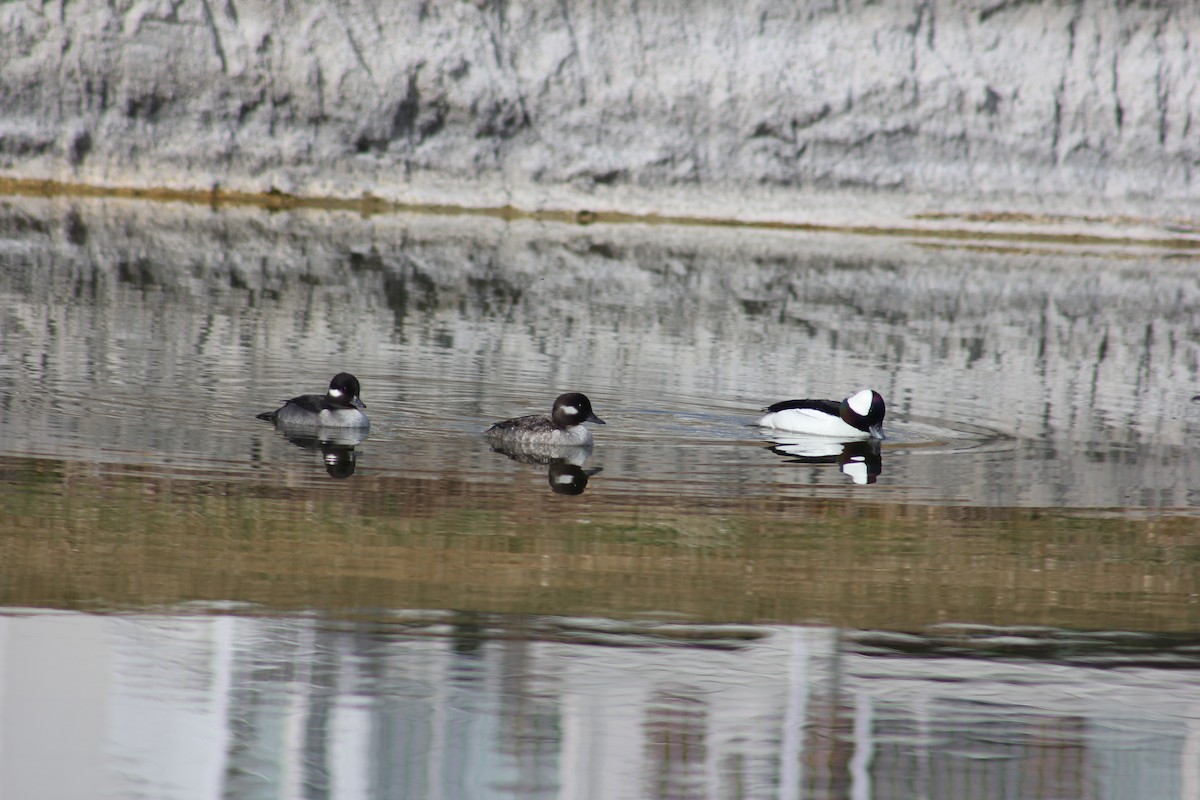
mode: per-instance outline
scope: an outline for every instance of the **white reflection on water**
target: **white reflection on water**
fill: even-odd
[[[817,437],[774,436],[771,451],[793,463],[806,464],[816,464],[827,463],[834,464],[855,483],[861,485],[875,483],[882,471],[881,443],[877,440],[857,440],[845,442]]]
[[[1039,659],[946,655],[935,638],[847,635],[822,627],[655,625],[594,619],[526,618],[413,611],[363,623],[239,616],[32,614],[0,618],[0,787],[6,797],[106,796],[204,799],[222,797],[520,798],[797,797],[1082,797],[1102,785],[1108,798],[1182,798],[1197,779],[1196,743],[1200,738],[1200,685],[1195,680],[1194,645],[1176,643],[1167,655],[1143,641],[1135,664],[1118,636],[1107,654],[1099,638],[1056,632],[1057,658]],[[996,635],[987,646],[1002,649],[1023,636]],[[1173,669],[1151,665],[1165,656]]]

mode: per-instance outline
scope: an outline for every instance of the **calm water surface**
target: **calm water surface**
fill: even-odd
[[[218,209],[146,203],[10,198],[0,204],[0,788],[13,797],[965,797],[1200,797],[1200,593],[1200,461],[1193,443],[1200,424],[1200,264],[1195,251],[1110,245],[1045,246],[632,225],[578,227],[482,218]],[[749,425],[764,404],[797,396],[837,397],[870,385],[888,398],[888,440],[877,450],[774,439]],[[563,390],[585,391],[607,423],[587,459],[531,465],[491,451],[480,432],[494,420],[543,410]],[[365,438],[292,440],[253,416],[300,392],[320,391],[342,369],[359,376],[373,426]]]

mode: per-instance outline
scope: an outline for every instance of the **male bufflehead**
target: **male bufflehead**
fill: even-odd
[[[488,440],[494,447],[506,450],[563,446],[591,446],[594,440],[590,431],[582,426],[583,422],[605,423],[593,413],[590,401],[585,395],[575,392],[559,395],[554,402],[551,414],[530,415],[495,423],[485,433]]]
[[[257,418],[273,422],[282,427],[299,428],[365,428],[369,426],[369,419],[362,410],[366,407],[360,398],[360,384],[354,376],[348,373],[339,373],[333,378],[325,395],[312,394],[299,396],[288,400],[279,410],[258,414]]]
[[[768,413],[758,421],[757,425],[783,430],[846,439],[885,438],[882,425],[886,410],[885,402],[879,393],[868,389],[863,389],[840,402],[831,400],[803,399],[785,401],[773,404],[765,409]]]

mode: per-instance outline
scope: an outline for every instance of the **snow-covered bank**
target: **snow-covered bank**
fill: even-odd
[[[921,212],[1001,211],[1136,216],[1173,224],[1200,216],[1200,59],[1200,5],[1178,2],[1141,7],[1100,2],[974,2],[951,0],[906,4],[784,2],[545,3],[415,3],[259,0],[222,2],[4,3],[0,16],[0,175],[96,185],[284,192],[310,196],[379,198],[414,203],[604,210],[837,224],[888,223]]]

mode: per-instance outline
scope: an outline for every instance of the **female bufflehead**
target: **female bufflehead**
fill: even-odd
[[[530,415],[495,423],[485,433],[489,442],[495,447],[507,450],[514,449],[565,446],[591,446],[594,440],[590,431],[582,426],[583,422],[605,423],[593,413],[590,400],[582,393],[572,392],[559,395],[554,402],[551,414]]]
[[[257,418],[267,420],[286,427],[329,428],[365,428],[369,426],[369,419],[362,410],[366,407],[360,398],[360,384],[354,376],[348,373],[339,373],[333,378],[325,395],[304,395],[289,399],[279,410],[258,414]]]
[[[829,400],[802,399],[779,402],[766,408],[767,414],[758,421],[758,425],[782,430],[847,439],[875,438],[881,440],[885,438],[882,425],[886,410],[884,401],[880,394],[872,390],[863,389],[840,402]]]

